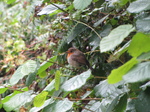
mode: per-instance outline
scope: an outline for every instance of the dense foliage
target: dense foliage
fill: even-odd
[[[150,58],[150,4],[149,0],[50,0],[1,0],[0,3],[0,96],[1,100],[0,105],[1,111],[30,112],[83,112],[144,112],[149,112],[150,108]],[[87,58],[94,69],[93,73],[86,68],[76,69],[69,66],[66,60],[66,50],[72,46],[79,49],[84,52]]]

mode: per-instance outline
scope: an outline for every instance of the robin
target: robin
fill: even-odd
[[[79,67],[83,65],[85,65],[93,71],[93,68],[90,66],[89,61],[88,61],[83,53],[84,52],[82,52],[79,50],[75,48],[72,47],[68,49],[67,54],[67,60],[70,65],[74,67]]]

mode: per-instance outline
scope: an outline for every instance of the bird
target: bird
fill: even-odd
[[[67,50],[69,51],[66,51],[67,55],[67,60],[70,65],[74,67],[78,68],[83,65],[85,65],[90,69],[91,69],[92,72],[93,70],[93,68],[91,67],[89,62],[86,58],[84,54],[84,53],[77,49],[73,47],[72,47]]]

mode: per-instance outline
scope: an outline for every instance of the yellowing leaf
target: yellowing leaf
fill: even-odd
[[[138,33],[135,35],[134,36],[128,48],[128,52],[131,56],[136,57],[142,54],[142,53],[150,51],[150,36],[148,35],[146,35],[142,33]]]
[[[108,76],[108,83],[113,84],[118,82],[122,80],[123,75],[125,75],[134,65],[138,63],[139,62],[135,59],[137,58],[133,58],[126,63],[120,67],[116,69],[112,70],[111,74]]]
[[[48,94],[48,92],[44,91],[43,92],[37,95],[34,99],[34,105],[35,107],[39,107],[43,105],[45,101]]]

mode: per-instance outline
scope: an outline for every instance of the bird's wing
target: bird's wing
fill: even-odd
[[[76,61],[81,64],[89,66],[89,62],[87,60],[84,54],[79,54],[81,55],[74,55],[72,56],[72,60]]]

